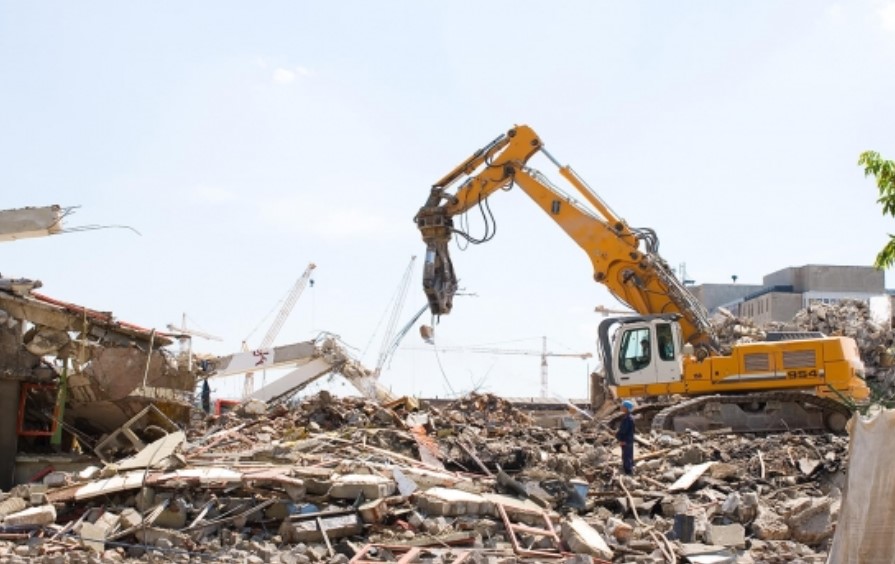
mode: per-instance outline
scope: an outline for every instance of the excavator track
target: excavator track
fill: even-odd
[[[678,404],[664,402],[662,403],[638,404],[634,412],[635,427],[638,431],[645,432],[650,430],[655,417],[664,410]],[[617,413],[606,422],[611,429],[617,429],[625,413]]]
[[[717,395],[696,397],[664,409],[653,418],[652,430],[681,432],[687,429],[698,431],[729,429],[735,433],[747,433],[780,432],[798,430],[805,431],[843,433],[851,414],[850,407],[838,401],[802,392],[768,392],[742,395]]]

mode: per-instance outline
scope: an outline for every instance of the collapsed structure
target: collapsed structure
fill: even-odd
[[[577,411],[542,415],[525,413],[498,397],[471,395],[439,409],[392,395],[330,335],[302,343],[193,362],[166,349],[176,336],[117,320],[112,314],[61,301],[38,292],[40,281],[0,278],[0,453],[0,555],[60,562],[142,559],[278,562],[501,562],[557,560],[571,562],[675,562],[824,561],[838,516],[847,460],[846,439],[838,435],[739,435],[728,432],[658,431],[638,436],[637,473],[633,479],[621,477],[615,440],[608,424]],[[769,328],[844,336],[856,339],[867,374],[881,398],[894,376],[891,326],[873,320],[862,301],[815,306],[798,314],[792,324]],[[198,379],[282,366],[295,366],[295,371],[254,393],[255,398],[222,415],[204,415],[195,408],[194,393]],[[324,392],[297,404],[287,399],[315,379],[332,372],[344,375],[367,399],[336,399]],[[0,240],[59,233],[61,215],[29,209],[16,229],[3,223]],[[722,346],[765,340],[768,330],[724,314],[714,324]],[[17,452],[68,451],[86,454],[65,467],[38,457],[25,464]]]
[[[253,394],[270,402],[288,397],[319,377],[334,372],[342,374],[366,396],[385,402],[394,399],[367,369],[351,358],[335,337],[326,335],[316,340],[209,359],[193,364],[190,348],[182,348],[180,354],[168,350],[175,338],[188,339],[188,335],[165,333],[116,319],[114,314],[63,301],[35,291],[43,285],[37,280],[0,278],[0,461],[0,488],[9,490],[16,482],[26,481],[47,458],[32,456],[41,453],[85,454],[105,460],[119,452],[137,449],[161,435],[189,424],[198,379],[276,367],[295,366],[296,370]],[[0,242],[63,233],[62,221],[67,211],[58,206],[0,211]],[[52,461],[64,466],[78,457],[56,457]]]

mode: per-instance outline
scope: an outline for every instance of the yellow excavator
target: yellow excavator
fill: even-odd
[[[448,247],[454,236],[475,243],[481,242],[455,225],[454,218],[478,206],[488,217],[487,199],[497,192],[519,187],[583,249],[592,262],[595,281],[606,286],[616,298],[637,313],[633,316],[608,318],[599,325],[598,336],[602,368],[591,389],[601,393],[592,393],[591,404],[599,404],[610,393],[618,397],[655,398],[684,397],[676,402],[655,402],[638,409],[648,417],[654,429],[679,431],[728,428],[735,432],[766,432],[797,429],[842,432],[851,414],[850,404],[869,398],[857,345],[853,339],[812,333],[769,333],[767,341],[736,345],[723,353],[704,306],[683,285],[658,253],[658,238],[652,229],[631,227],[603,201],[571,167],[563,165],[548,152],[534,129],[520,124],[484,146],[436,182],[414,219],[427,246],[422,283],[433,316],[451,313],[453,296],[459,287]],[[554,164],[573,191],[573,197],[527,163],[538,152]]]

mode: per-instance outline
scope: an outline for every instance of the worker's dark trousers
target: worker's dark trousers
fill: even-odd
[[[632,441],[631,443],[627,443],[621,447],[622,455],[623,470],[625,474],[629,475],[633,475],[634,463],[633,459],[634,457],[634,446]]]

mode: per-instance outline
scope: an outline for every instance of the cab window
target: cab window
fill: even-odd
[[[630,329],[625,331],[622,336],[621,345],[619,356],[619,370],[623,373],[629,373],[644,368],[650,364],[650,352],[651,348],[649,328],[645,328]]]
[[[673,332],[671,324],[658,324],[656,327],[656,332],[659,357],[664,361],[669,361],[674,360],[675,353],[674,346]]]

